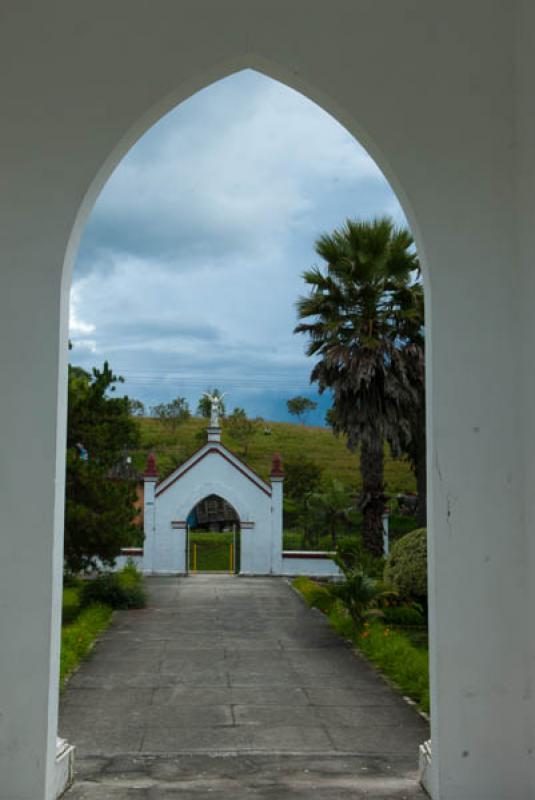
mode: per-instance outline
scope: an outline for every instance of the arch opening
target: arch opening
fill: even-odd
[[[235,508],[222,496],[212,493],[195,503],[187,517],[187,573],[191,575],[217,573],[239,574],[241,561],[240,554],[241,547],[240,526],[240,518]]]
[[[239,530],[240,523],[240,519],[238,514],[232,505],[222,497],[215,494],[210,494],[197,503],[190,512],[187,518],[187,523],[190,531],[201,531],[209,533],[218,533],[229,532],[234,529]]]
[[[215,493],[206,495],[192,506],[187,518],[186,549],[186,572],[232,572],[239,571],[241,546],[240,536],[241,528],[240,516],[233,506],[222,496]],[[272,436],[272,431],[268,426],[264,426],[263,436]],[[108,165],[108,175],[117,162],[112,166]],[[212,379],[207,376],[205,386]],[[247,447],[242,455],[247,458]],[[251,538],[249,529],[245,535]],[[325,543],[321,542],[322,548],[325,548]],[[196,386],[199,390],[206,387]],[[331,531],[331,540],[335,540]],[[83,318],[80,323],[85,324]],[[89,331],[89,337],[93,331]],[[345,126],[350,133],[350,129]]]

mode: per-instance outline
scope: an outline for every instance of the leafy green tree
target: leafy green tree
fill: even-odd
[[[317,382],[321,393],[329,388],[334,396],[330,417],[335,433],[346,435],[350,450],[360,446],[360,466],[363,486],[360,506],[363,513],[363,539],[366,549],[375,556],[381,556],[383,547],[384,473],[384,441],[389,441],[394,456],[399,456],[412,435],[408,410],[420,402],[418,387],[412,385],[407,367],[406,349],[417,326],[421,327],[419,296],[421,289],[415,278],[419,273],[419,264],[410,231],[396,227],[388,217],[370,221],[347,221],[343,227],[321,237],[316,243],[316,251],[326,264],[325,268],[314,268],[304,273],[304,279],[311,291],[297,303],[299,317],[303,320],[294,331],[308,335],[307,354],[317,359],[310,380]]]
[[[151,408],[152,415],[158,419],[168,428],[174,432],[180,424],[191,417],[188,403],[184,397],[178,397],[167,403],[161,403],[156,405]]]
[[[124,455],[125,449],[139,446],[139,432],[137,422],[131,417],[128,397],[110,397],[121,379],[115,376],[105,361],[102,371],[94,368],[91,375],[79,367],[69,367],[69,390],[67,444],[65,533],[65,562],[67,570],[74,572],[97,566],[99,560],[105,564],[112,564],[121,547],[131,544],[138,532],[132,521],[137,513],[134,507],[135,487],[131,481],[111,480],[110,473]]]
[[[205,394],[198,400],[197,413],[198,415],[203,417],[209,419],[211,415],[211,401]],[[225,417],[225,404],[222,399],[219,404],[219,417]],[[215,388],[207,391],[211,396],[221,397],[222,393],[219,389]]]
[[[223,422],[225,432],[237,443],[242,447],[243,456],[247,456],[250,442],[256,431],[257,427],[254,421],[249,419],[244,409],[236,407],[231,414],[226,417]]]
[[[145,405],[140,401],[136,399],[130,398],[129,401],[129,412],[131,416],[138,417],[145,417],[146,413]]]
[[[303,425],[309,412],[315,410],[317,407],[317,403],[304,396],[297,396],[287,401],[287,408],[289,413],[297,417]]]
[[[284,488],[284,528],[299,527],[303,529],[304,544],[311,544],[315,533],[314,520],[309,508],[309,501],[311,494],[320,490],[322,473],[322,469],[319,464],[306,458],[285,461],[284,468],[285,475]]]
[[[284,485],[284,495],[299,501],[306,493],[318,491],[321,485],[322,471],[322,467],[316,462],[304,457],[298,460],[285,460],[284,467],[285,478]]]

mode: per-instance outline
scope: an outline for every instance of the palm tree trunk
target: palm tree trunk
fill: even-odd
[[[360,451],[360,466],[362,481],[362,494],[360,505],[363,515],[363,545],[367,552],[376,557],[381,557],[383,553],[383,516],[385,503],[384,488],[384,459],[383,442],[380,440],[372,444],[363,442]]]

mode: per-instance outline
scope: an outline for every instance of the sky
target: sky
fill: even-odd
[[[142,137],[119,164],[97,200],[82,238],[73,277],[70,314],[71,362],[89,369],[108,360],[113,371],[126,379],[120,391],[151,406],[183,395],[194,413],[201,393],[214,386],[227,393],[226,408],[244,407],[249,416],[281,421],[289,420],[286,400],[301,393],[318,402],[318,409],[308,417],[309,424],[323,425],[330,397],[320,397],[308,381],[313,362],[305,356],[306,338],[292,333],[297,321],[295,302],[306,291],[302,271],[321,263],[313,248],[318,236],[343,224],[346,219],[391,215],[397,223],[406,224],[399,202],[378,167],[353,137],[326,112],[296,91],[248,69],[210,85],[167,114]]]

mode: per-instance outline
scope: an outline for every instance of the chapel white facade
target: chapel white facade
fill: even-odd
[[[188,572],[187,549],[187,521],[192,511],[204,498],[214,495],[221,497],[234,508],[239,519],[241,549],[240,556],[240,575],[280,575],[283,571],[283,486],[284,476],[280,455],[274,454],[269,484],[221,442],[221,428],[217,425],[208,427],[208,442],[160,482],[154,454],[149,455],[144,476],[144,530],[145,536],[142,560],[138,564],[144,572],[150,574],[184,574]]]

